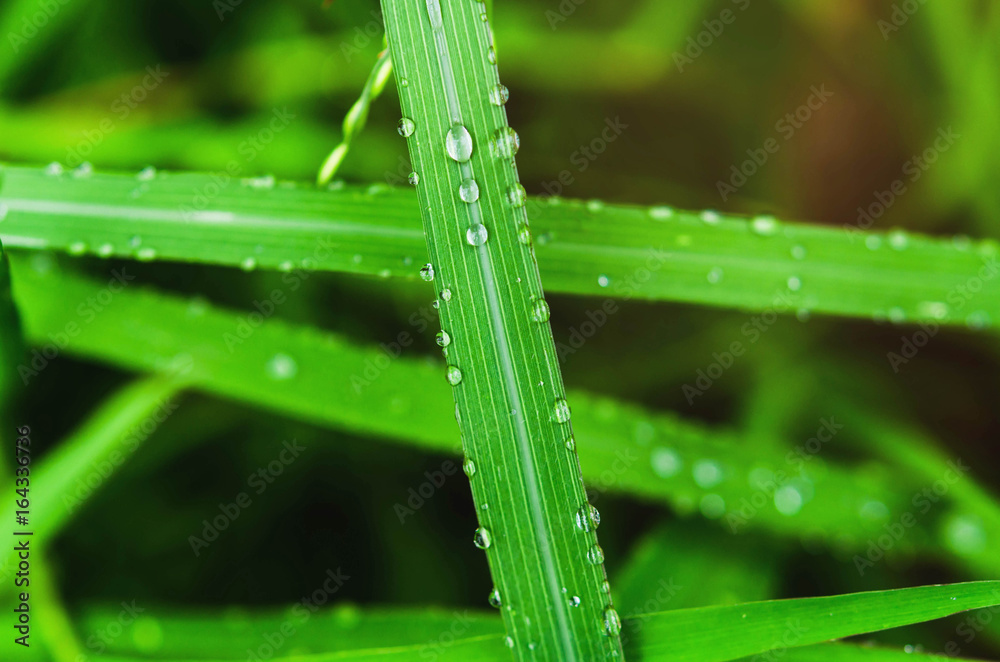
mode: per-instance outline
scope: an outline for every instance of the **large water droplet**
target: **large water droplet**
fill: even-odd
[[[431,263],[427,263],[418,271],[422,280],[429,282],[434,280],[435,271],[433,266]]]
[[[502,606],[502,602],[501,595],[498,589],[495,586],[490,593],[488,597],[488,601],[491,606],[495,608],[499,608]]]
[[[508,199],[513,207],[521,207],[525,205],[527,196],[524,188],[520,183],[516,183],[508,188]]]
[[[461,371],[458,367],[454,366],[448,366],[446,376],[448,383],[452,385],[452,386],[456,386],[461,383],[463,376]]]
[[[414,171],[409,174],[408,179],[408,183],[413,186],[418,186],[420,178],[417,172]]]
[[[438,332],[436,336],[436,341],[439,346],[444,348],[449,346],[451,342],[450,334],[443,330]]]
[[[479,527],[475,533],[473,543],[480,549],[488,549],[492,543],[489,531],[484,527]]]
[[[699,506],[701,512],[703,516],[709,519],[717,519],[721,517],[725,514],[726,508],[724,499],[719,494],[707,494],[701,500]]]
[[[508,101],[509,95],[508,88],[502,84],[499,83],[490,90],[490,100],[494,105],[503,106]]]
[[[555,420],[560,423],[565,423],[569,421],[571,417],[571,411],[568,403],[564,398],[559,398],[554,402],[553,412]]]
[[[467,241],[470,245],[478,247],[484,245],[488,238],[488,232],[486,227],[481,224],[477,224],[467,229],[466,236]]]
[[[594,565],[598,565],[604,562],[605,556],[603,550],[599,545],[596,544],[590,548],[587,553],[587,560]]]
[[[446,288],[441,291],[440,296],[441,300],[446,303],[451,301],[452,297],[452,293],[450,289]]]
[[[603,619],[604,623],[604,633],[609,636],[617,636],[620,634],[622,627],[621,619],[618,613],[614,608],[609,606],[605,611]]]
[[[461,163],[467,162],[470,158],[473,151],[473,144],[471,135],[465,127],[461,125],[454,125],[448,132],[445,139],[445,145],[447,154],[455,161]]]
[[[519,242],[525,245],[530,245],[531,241],[531,233],[529,228],[526,223],[522,223],[519,227],[517,235]]]
[[[281,381],[291,379],[297,374],[298,366],[295,360],[287,354],[279,353],[273,356],[268,362],[266,366],[266,372],[270,378]]]
[[[459,185],[459,195],[462,200],[467,203],[472,203],[479,199],[479,187],[475,179],[467,178]]]
[[[463,464],[463,470],[468,477],[471,478],[475,475],[477,469],[474,461],[470,458],[466,458]]]
[[[537,322],[541,323],[548,322],[550,315],[550,310],[546,301],[542,298],[538,298],[533,301],[531,312],[532,319]]]
[[[598,276],[598,285],[603,288],[609,287],[610,282],[610,278],[606,275],[602,274]]]
[[[408,137],[412,135],[415,129],[415,124],[412,119],[404,117],[400,119],[397,125],[398,134],[404,137]]]
[[[506,158],[511,158],[518,152],[520,145],[520,140],[518,135],[515,130],[510,127],[505,127],[497,131],[493,144],[497,155]]]
[[[597,528],[600,523],[600,514],[596,507],[588,503],[576,513],[575,520],[577,527],[583,531],[588,532]]]

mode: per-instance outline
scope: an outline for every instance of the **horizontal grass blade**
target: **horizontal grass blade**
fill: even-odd
[[[993,240],[939,239],[897,232],[869,233],[843,228],[777,222],[768,217],[753,219],[714,213],[549,199],[529,199],[528,206],[540,272],[547,291],[581,295],[682,302],[778,312],[809,312],[882,320],[938,323],[976,328],[991,327],[1000,313],[1000,281],[997,277],[999,245]],[[414,278],[427,257],[414,191],[378,184],[366,187],[340,185],[329,191],[267,179],[239,179],[228,175],[152,173],[130,174],[47,174],[44,168],[9,167],[0,200],[9,209],[0,236],[9,246],[150,260],[157,259],[285,270],[304,269]],[[392,182],[404,183],[407,172],[391,175]]]

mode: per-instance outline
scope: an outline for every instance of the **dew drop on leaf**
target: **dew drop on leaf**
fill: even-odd
[[[504,127],[498,131],[493,141],[494,148],[497,155],[506,158],[512,158],[518,152],[520,145],[520,140],[518,135],[514,129],[510,127]]]
[[[463,376],[461,371],[458,367],[454,366],[448,366],[446,376],[448,383],[452,385],[452,386],[456,386],[461,383]]]
[[[575,522],[578,528],[584,532],[588,532],[597,528],[601,521],[599,511],[592,504],[587,504],[576,513]]]
[[[509,92],[507,87],[499,83],[490,91],[490,100],[494,105],[503,106],[509,100]]]
[[[466,235],[467,243],[473,246],[479,247],[485,244],[488,238],[488,232],[486,227],[481,224],[477,224],[467,229]]]
[[[463,464],[463,470],[467,476],[467,477],[471,478],[475,475],[476,471],[476,466],[474,461],[470,458],[466,458]]]
[[[668,206],[654,206],[649,209],[649,214],[652,219],[662,221],[667,220],[673,217],[675,213],[673,208]]]
[[[538,298],[533,301],[531,312],[532,318],[535,322],[543,323],[548,321],[550,316],[550,310],[546,301],[542,298]]]
[[[499,608],[502,606],[502,602],[501,595],[498,589],[495,586],[489,594],[488,601],[491,606],[495,608]]]
[[[603,550],[599,545],[595,544],[587,551],[587,561],[594,565],[599,565],[604,562],[605,556]]]
[[[770,215],[760,215],[751,220],[750,225],[752,232],[760,236],[773,236],[779,231],[779,223],[775,217]]]
[[[720,223],[720,216],[716,211],[712,210],[705,210],[699,215],[702,221],[707,224],[714,225]]]
[[[472,138],[468,130],[463,125],[455,125],[447,133],[445,139],[445,146],[447,154],[455,161],[461,163],[467,162],[471,157],[473,150],[473,145]]]
[[[297,374],[298,366],[295,360],[289,355],[282,353],[276,353],[268,362],[266,366],[266,372],[270,378],[281,381],[291,379]]]
[[[617,636],[620,634],[622,627],[620,616],[614,608],[609,606],[605,611],[603,616],[604,628],[604,633],[609,636]]]
[[[71,243],[67,248],[68,254],[76,256],[83,255],[87,250],[87,244],[81,241],[77,241]]]
[[[400,119],[397,125],[397,132],[404,137],[408,137],[412,135],[415,129],[415,124],[412,119],[404,117]]]
[[[518,183],[514,183],[508,190],[508,199],[513,207],[521,207],[525,205],[527,196],[524,187]]]
[[[409,174],[408,179],[408,183],[413,186],[418,186],[420,178],[418,173],[414,171]]]
[[[479,196],[479,187],[475,179],[467,178],[459,185],[459,195],[461,200],[467,203],[472,203],[478,200]]]
[[[560,423],[565,423],[569,421],[571,417],[571,411],[568,403],[564,398],[559,398],[554,402],[553,412],[555,420]]]
[[[440,296],[443,301],[447,303],[451,301],[452,297],[452,293],[450,289],[446,288],[441,291]]]
[[[473,543],[480,549],[488,549],[492,543],[489,531],[484,527],[479,527],[475,533]]]
[[[526,223],[522,223],[519,228],[517,236],[519,242],[525,245],[530,245],[531,241],[531,233],[529,228]]]
[[[436,341],[439,346],[443,348],[449,346],[451,342],[450,334],[443,330],[438,332],[436,336]]]
[[[435,271],[433,266],[431,263],[427,263],[418,271],[422,280],[429,282],[434,280]]]

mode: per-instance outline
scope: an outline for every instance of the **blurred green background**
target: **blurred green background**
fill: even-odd
[[[989,1],[633,0],[497,0],[493,26],[510,122],[522,136],[517,168],[529,194],[551,194],[562,172],[564,197],[757,213],[849,228],[900,179],[906,187],[866,229],[996,238],[1000,209],[1000,4]],[[470,543],[476,517],[464,475],[452,476],[402,525],[394,509],[447,461],[382,439],[359,438],[198,394],[189,394],[135,456],[80,512],[52,550],[52,569],[71,614],[126,600],[154,609],[289,605],[315,590],[331,567],[351,576],[335,598],[366,604],[438,605],[483,608],[491,584],[482,553]],[[145,2],[7,0],[0,5],[0,161],[23,164],[91,162],[96,170],[222,170],[235,163],[242,174],[309,181],[340,138],[340,120],[356,98],[383,43],[378,3],[347,0],[270,3],[152,0]],[[927,432],[951,458],[963,458],[979,483],[999,493],[997,340],[991,335],[946,329],[896,374],[887,361],[906,329],[882,322],[783,317],[704,395],[690,404],[682,391],[748,321],[746,312],[623,301],[620,312],[563,365],[566,384],[748,432],[747,438],[795,446],[810,438],[843,394]],[[607,493],[599,496],[602,540],[612,581],[642,537],[664,525],[696,556],[715,549],[717,563],[676,579],[689,585],[733,566],[761,579],[753,588],[724,587],[732,599],[818,595],[978,578],[936,558],[896,557],[859,576],[849,550],[814,547],[753,531],[732,542],[725,524]],[[410,316],[431,302],[426,284],[316,274],[282,307],[281,316],[377,343],[411,330],[418,339],[407,355],[433,355],[436,322],[414,327]],[[37,453],[50,449],[129,376],[61,356],[19,395],[16,423],[30,423]],[[140,281],[242,310],[277,283],[278,275],[199,266],[128,263]],[[396,133],[398,106],[393,85],[378,99],[338,176],[350,182],[400,182],[408,171],[406,146]],[[281,441],[294,439],[307,449],[197,558],[187,540],[247,486],[247,476],[276,459]],[[555,340],[565,343],[601,300],[550,297]],[[940,650],[955,634],[961,618],[879,635],[882,640]],[[823,454],[831,460],[877,455],[870,439],[848,428]],[[779,148],[724,200],[718,185],[770,141]],[[295,117],[248,163],[246,146],[278,111]],[[611,121],[625,126],[600,154],[585,151]],[[977,638],[962,655],[1000,655],[995,638]],[[940,130],[960,136],[926,163]],[[74,263],[99,275],[110,265],[95,259]],[[26,22],[57,6],[31,37]],[[801,110],[819,88],[830,94],[806,113]]]

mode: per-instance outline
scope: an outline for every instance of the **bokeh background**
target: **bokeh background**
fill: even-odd
[[[522,136],[517,166],[529,194],[549,195],[563,170],[573,179],[558,192],[566,197],[755,213],[848,228],[899,179],[906,188],[869,227],[980,238],[996,237],[1000,213],[1000,4],[988,1],[758,0],[496,0],[493,26],[511,126]],[[361,438],[198,394],[186,394],[179,407],[61,534],[51,556],[51,570],[71,615],[126,600],[155,609],[259,609],[291,604],[314,590],[331,567],[351,576],[335,598],[366,604],[437,605],[483,609],[491,584],[483,554],[470,543],[476,518],[465,477],[452,477],[402,525],[393,509],[452,457],[429,456],[386,439]],[[0,8],[0,160],[17,164],[88,163],[100,170],[220,170],[235,160],[246,174],[309,181],[340,138],[340,125],[384,43],[377,2],[300,0],[286,3],[75,0],[48,3],[57,8],[34,35],[18,41],[45,2],[6,0]],[[952,458],[963,458],[980,484],[999,494],[997,344],[991,332],[948,328],[897,373],[887,360],[909,328],[886,321],[784,316],[703,396],[690,403],[681,391],[742,328],[748,313],[687,305],[626,302],[604,328],[564,362],[566,384],[743,432],[746,443],[797,445],[810,437],[841,395],[922,431]],[[711,559],[678,583],[707,582],[736,566],[760,579],[750,587],[734,581],[705,592],[705,600],[808,596],[982,578],[945,559],[898,555],[860,576],[849,551],[755,530],[733,539],[723,522],[609,493],[600,495],[601,537],[612,578],[651,531],[674,537],[682,550]],[[294,294],[280,315],[366,341],[385,342],[414,327],[408,317],[432,298],[427,285],[319,273]],[[18,418],[31,424],[40,459],[130,375],[62,356],[17,397]],[[394,86],[389,84],[337,176],[351,182],[401,183],[408,169]],[[278,274],[190,265],[130,264],[141,282],[238,309],[277,282]],[[281,441],[294,439],[309,449],[308,460],[292,463],[218,540],[196,558],[187,538],[246,486],[247,476],[274,459]],[[962,621],[956,618],[878,635],[877,640],[940,651]],[[565,342],[598,300],[551,296],[552,324],[557,342]],[[878,455],[877,441],[848,430],[823,452],[823,460],[859,463]],[[239,145],[266,124],[277,108],[295,118],[249,163]],[[780,147],[736,191],[721,195],[719,184],[770,139]],[[941,130],[959,136],[914,178],[913,161],[933,146]],[[998,656],[1000,638],[990,634],[962,647],[963,656]],[[592,159],[582,152],[610,121],[626,127]],[[433,322],[407,353],[435,356]],[[122,101],[152,70],[162,74],[142,100]],[[107,261],[75,258],[73,267],[104,274]],[[109,117],[114,129],[88,138]]]

